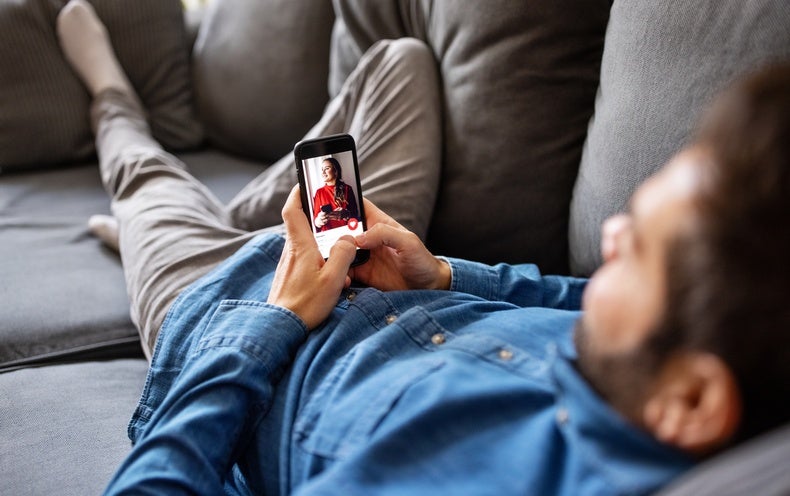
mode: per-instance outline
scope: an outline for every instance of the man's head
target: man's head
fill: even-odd
[[[624,415],[665,441],[700,455],[790,421],[790,410],[785,406],[790,388],[790,275],[790,127],[790,66],[763,71],[723,94],[705,120],[695,142],[640,187],[631,200],[629,215],[616,218],[604,228],[604,265],[589,282],[584,301],[585,315],[576,333],[580,372]]]

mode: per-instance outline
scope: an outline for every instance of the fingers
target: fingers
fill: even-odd
[[[341,281],[345,287],[345,284],[350,265],[354,260],[356,256],[356,245],[352,236],[342,236],[334,245],[331,249],[327,260],[322,270],[329,281]]]
[[[336,298],[338,293],[344,288],[350,287],[351,283],[351,279],[349,275],[349,269],[356,255],[356,246],[353,240],[350,236],[344,236],[337,241],[330,251],[329,256],[321,269],[320,283],[326,286]]]
[[[373,226],[368,230],[355,238],[358,247],[365,249],[374,249],[380,246],[384,246],[392,248],[399,251],[409,248],[421,242],[415,234],[401,227],[397,227],[390,225],[381,223]]]

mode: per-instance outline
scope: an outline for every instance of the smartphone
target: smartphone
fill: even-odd
[[[367,229],[355,143],[353,137],[347,134],[335,135],[301,141],[295,145],[294,152],[303,208],[308,220],[320,252],[326,260],[331,248],[339,238],[345,235],[356,236]],[[369,260],[369,250],[358,249],[352,266],[361,264]]]

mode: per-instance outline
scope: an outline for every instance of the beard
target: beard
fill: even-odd
[[[578,356],[576,366],[579,372],[599,395],[610,404],[613,409],[638,426],[643,426],[643,410],[655,377],[663,360],[651,347],[649,339],[639,345],[636,349],[625,352],[614,353],[605,351],[601,345],[592,341],[590,331],[583,316],[576,323],[573,337]]]

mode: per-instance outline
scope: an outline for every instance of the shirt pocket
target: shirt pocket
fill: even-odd
[[[359,361],[360,349],[352,350],[336,364],[321,386],[312,395],[296,419],[294,427],[295,441],[300,448],[311,454],[331,459],[345,458],[367,443],[375,434],[377,428],[392,411],[400,398],[413,386],[429,377],[443,367],[444,361],[431,357],[424,357],[420,360],[414,360],[407,368],[396,362],[384,363],[375,374],[359,379],[356,365]]]

